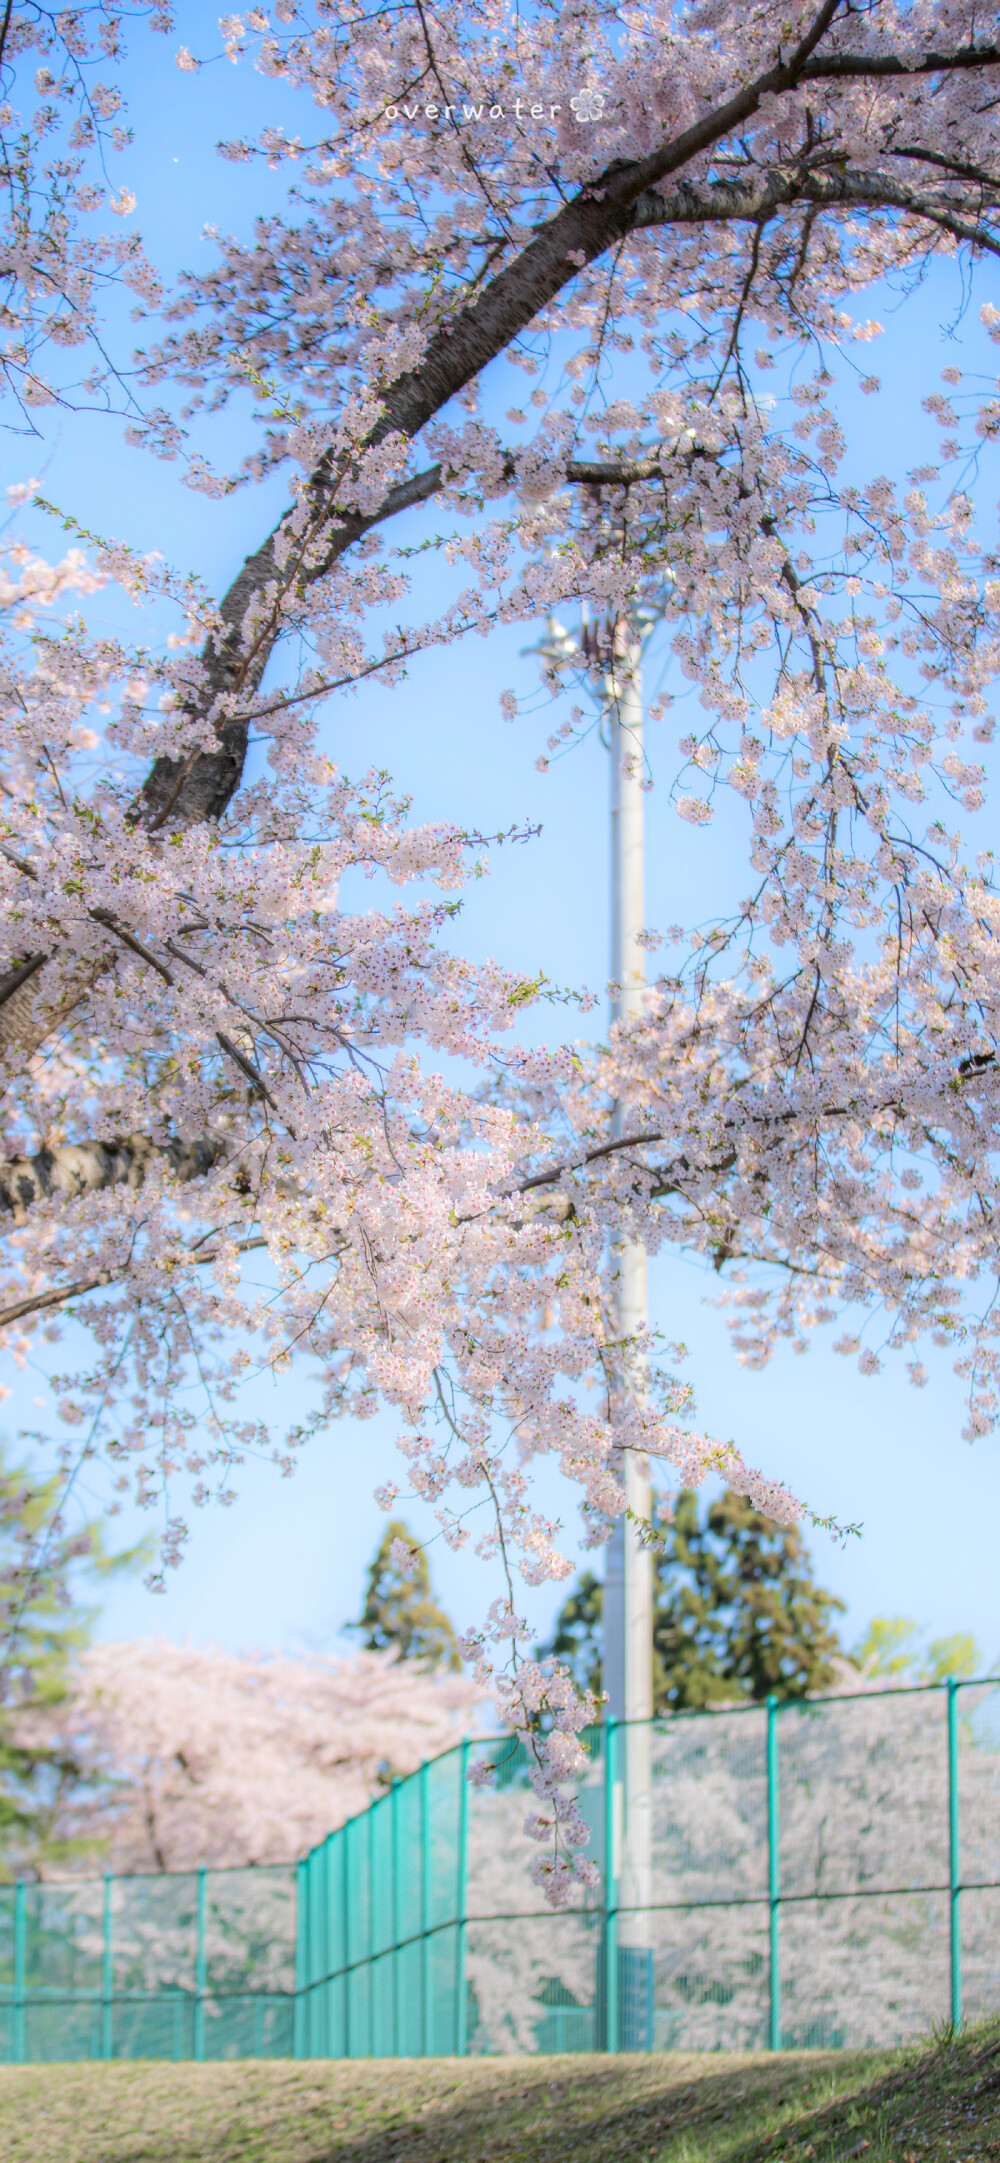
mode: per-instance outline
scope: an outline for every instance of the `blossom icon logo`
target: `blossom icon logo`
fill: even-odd
[[[578,122],[582,124],[599,121],[603,117],[604,107],[604,96],[600,91],[586,90],[577,93],[571,97],[570,104]]]

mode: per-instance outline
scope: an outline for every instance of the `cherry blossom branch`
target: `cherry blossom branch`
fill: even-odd
[[[62,1307],[71,1300],[125,1281],[129,1273],[128,1263],[117,1267],[108,1267],[64,1286],[52,1288],[46,1292],[29,1296],[0,1308],[0,1329],[35,1313]],[[170,1257],[170,1268],[210,1264],[219,1259],[220,1249],[207,1247],[202,1251],[199,1244],[198,1251],[193,1247]],[[255,1236],[236,1241],[231,1251],[242,1254],[267,1248],[268,1242],[264,1236]]]
[[[561,208],[467,307],[458,310],[431,336],[419,367],[398,377],[386,394],[382,419],[369,432],[358,454],[396,434],[407,443],[523,330],[585,263],[592,261],[633,227],[636,203],[652,189],[739,128],[768,99],[797,88],[812,54],[839,12],[842,0],[826,0],[789,57],[756,76],[745,88],[647,158],[613,166]],[[224,636],[205,653],[208,698],[257,684],[282,622],[281,603],[291,583],[326,575],[338,557],[387,513],[345,514],[335,509],[332,462],[328,457],[317,467],[307,486],[308,519],[303,533],[295,513],[290,514],[246,563],[219,607]],[[169,804],[171,815],[192,818],[219,817],[239,784],[247,745],[244,725],[222,721],[219,753],[198,752],[190,763],[159,760],[143,788],[147,816],[155,822]],[[254,595],[271,591],[264,629],[255,631],[250,657],[239,656],[239,631]],[[279,541],[286,532],[292,543],[291,570],[278,568]]]
[[[926,75],[962,73],[1000,66],[1000,45],[971,43],[952,52],[932,50],[921,55],[919,59],[903,59],[893,54],[824,54],[813,60],[801,71],[803,81],[882,79],[918,79]]]
[[[120,1184],[138,1188],[152,1164],[162,1161],[181,1183],[204,1176],[227,1156],[227,1145],[219,1139],[155,1142],[145,1135],[135,1134],[125,1138],[53,1145],[30,1156],[0,1160],[0,1214],[8,1213],[21,1225],[30,1206],[59,1194],[74,1197]]]
[[[718,180],[702,187],[687,182],[672,194],[650,194],[637,204],[632,223],[636,231],[666,226],[742,222],[762,225],[783,209],[803,203],[824,209],[838,206],[895,209],[928,222],[991,253],[1000,253],[1000,237],[978,219],[969,219],[948,195],[907,185],[883,170],[868,172],[836,168],[810,169],[778,167],[751,183]],[[999,175],[990,182],[996,198],[1000,199]]]

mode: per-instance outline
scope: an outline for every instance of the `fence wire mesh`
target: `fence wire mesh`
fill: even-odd
[[[20,1884],[0,1888],[0,2055],[7,2062],[111,2058],[215,2058],[291,2055],[294,2046],[296,1869],[285,1867],[77,1880],[61,1884]]]
[[[792,1705],[721,1710],[650,1723],[644,1756],[614,1723],[592,1731],[581,1800],[603,1889],[553,1917],[527,1874],[535,1849],[523,1830],[530,1798],[528,1761],[520,1745],[468,1744],[392,1791],[360,1819],[381,1890],[378,1936],[368,1937],[365,1866],[344,1867],[354,1833],[344,1827],[301,1867],[312,1897],[300,1952],[299,2047],[303,2054],[466,2052],[865,2046],[899,2042],[938,2024],[1000,2007],[1000,1684],[991,1682],[875,1692]],[[622,1860],[630,1839],[626,1765],[648,1768],[648,1899],[635,1906]],[[468,1785],[469,1758],[486,1755],[496,1767],[492,1789]],[[326,1950],[351,1938],[349,1959]],[[348,1981],[358,2013],[344,2013]]]
[[[498,1739],[465,1744],[428,1764],[331,1835],[298,1866],[0,1887],[0,2055],[9,2061],[94,2057],[371,2057],[678,2048],[692,2050],[886,2045],[1000,2007],[1000,1683],[991,1681],[678,1716],[627,1732],[613,1722],[591,1731],[580,1800],[602,1886],[554,1916],[528,1873],[537,1849],[523,1828],[532,1799],[524,1747]],[[641,1816],[648,1846],[643,1874],[629,1870],[629,1840]],[[479,1788],[467,1778],[477,1757],[493,1767],[493,1785]],[[639,1767],[646,1794],[625,1792]]]

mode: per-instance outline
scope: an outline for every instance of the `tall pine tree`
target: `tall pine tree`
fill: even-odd
[[[434,1599],[427,1556],[402,1520],[390,1521],[368,1571],[366,1598],[360,1619],[347,1627],[360,1636],[367,1650],[395,1650],[402,1659],[417,1659],[429,1668],[444,1667],[457,1672],[461,1666],[456,1633],[447,1615]],[[410,1549],[411,1567],[402,1570],[393,1560],[391,1549],[398,1539]]]
[[[703,1520],[694,1491],[684,1490],[654,1556],[653,1684],[655,1711],[693,1710],[724,1702],[800,1698],[833,1682],[842,1648],[832,1619],[845,1605],[816,1584],[808,1552],[798,1532],[767,1519],[731,1489],[709,1504]],[[589,1571],[581,1574],[558,1616],[549,1650],[567,1662],[581,1684],[600,1690],[603,1584]]]

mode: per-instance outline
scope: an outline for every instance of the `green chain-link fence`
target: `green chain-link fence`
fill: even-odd
[[[593,1731],[581,1799],[603,1888],[554,1916],[527,1874],[536,1849],[522,1831],[530,1800],[524,1751],[495,1743],[466,1745],[426,1767],[328,1838],[300,1867],[297,2051],[304,2056],[669,2048],[700,2049],[885,2044],[1000,2005],[1000,1685],[992,1681],[679,1716],[647,1725],[648,1867],[644,1905],[630,1901],[622,1863],[630,1848],[623,1771],[630,1733],[612,1722]],[[486,1755],[498,1768],[492,1790],[468,1785],[469,1759]]]
[[[295,1866],[25,1884],[0,1888],[0,2055],[8,2062],[97,2058],[202,2058],[292,2055],[294,2036],[296,1892]]]
[[[603,1885],[554,1915],[528,1873],[538,1850],[523,1831],[531,1800],[524,1750],[495,1740],[465,1744],[422,1768],[335,1832],[295,1869],[253,1869],[10,1887],[0,1891],[0,2048],[8,2061],[78,2057],[399,2056],[531,2051],[859,2046],[890,2043],[1000,2006],[1000,1683],[991,1681],[684,1715],[629,1731],[611,1722],[591,1732],[581,1803]],[[648,1799],[641,1903],[622,1863],[635,1852],[622,1773],[627,1756],[646,1767]],[[472,1786],[466,1775],[477,1757],[496,1768],[492,1787]]]

